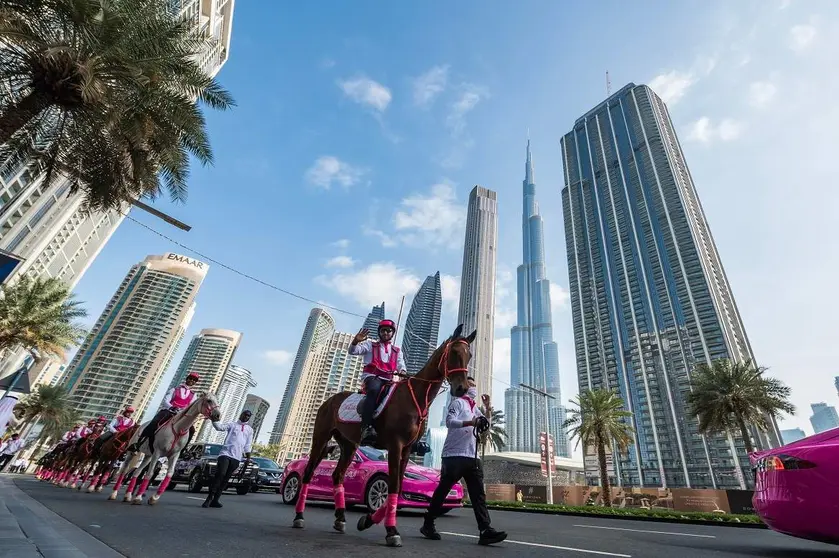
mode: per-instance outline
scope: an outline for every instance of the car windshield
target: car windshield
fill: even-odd
[[[250,460],[258,465],[261,470],[268,470],[275,471],[273,470],[279,471],[280,469],[279,465],[273,461],[267,458],[259,457],[255,457]]]
[[[221,445],[217,444],[209,444],[204,447],[204,456],[218,456],[222,447]]]
[[[374,461],[381,461],[386,462],[388,459],[388,454],[387,450],[381,450],[366,446],[358,448],[367,459]],[[418,465],[413,460],[409,460],[409,464]]]

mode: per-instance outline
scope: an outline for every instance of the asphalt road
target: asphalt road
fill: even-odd
[[[308,505],[305,530],[291,529],[294,508],[282,504],[279,494],[238,495],[229,491],[222,499],[223,509],[206,509],[199,507],[206,494],[192,495],[179,489],[165,494],[156,506],[137,506],[106,500],[108,492],[90,495],[35,481],[31,476],[15,480],[18,487],[50,509],[128,557],[166,556],[223,557],[249,558],[287,556],[397,556],[416,557],[439,556],[463,558],[493,556],[516,556],[523,552],[536,557],[571,557],[680,558],[711,557],[816,558],[839,557],[839,547],[795,539],[766,530],[699,526],[492,511],[493,526],[510,534],[508,541],[491,548],[478,546],[474,516],[469,509],[454,510],[436,523],[444,538],[439,542],[426,540],[417,532],[423,520],[420,513],[401,513],[398,520],[404,546],[396,549],[386,547],[382,525],[361,533],[354,528],[362,510],[348,510],[347,533],[342,535],[332,531],[333,511],[324,505]]]

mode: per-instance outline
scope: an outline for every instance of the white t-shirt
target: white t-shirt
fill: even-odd
[[[441,457],[475,457],[477,440],[474,435],[474,426],[463,426],[464,422],[470,421],[479,416],[484,416],[477,404],[474,405],[474,410],[464,398],[457,398],[452,400],[449,406],[446,417],[447,436],[441,453]]]

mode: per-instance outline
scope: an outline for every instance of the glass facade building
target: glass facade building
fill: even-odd
[[[217,393],[218,397],[221,423],[236,422],[245,406],[248,391],[257,385],[248,369],[234,364],[229,366],[222,379]],[[212,443],[223,443],[228,433],[216,431],[212,426],[209,420],[205,420],[197,438],[198,441],[206,441]]]
[[[649,87],[630,83],[578,119],[561,141],[565,177],[562,196],[579,389],[607,388],[618,390],[632,416],[636,442],[616,462],[616,481],[631,486],[738,488],[751,469],[742,440],[735,436],[702,436],[698,432],[696,419],[688,414],[685,400],[691,389],[691,375],[696,365],[724,358],[740,361],[755,358],[666,105]],[[780,435],[774,420],[769,434],[754,432],[758,447],[778,446]]]
[[[415,375],[424,367],[437,346],[442,303],[440,272],[438,271],[435,275],[427,277],[423,284],[413,299],[406,321],[401,347],[403,351],[408,374]]]

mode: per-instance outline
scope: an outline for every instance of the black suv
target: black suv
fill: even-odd
[[[196,443],[189,446],[183,450],[177,463],[169,486],[170,490],[179,482],[188,484],[188,491],[198,494],[205,487],[210,485],[215,475],[217,458],[222,448],[222,444]],[[237,494],[244,495],[251,491],[257,486],[259,468],[253,463],[244,459],[233,474],[224,490],[235,487]]]
[[[262,490],[270,490],[280,494],[283,477],[283,469],[277,463],[270,459],[265,457],[252,457],[251,459],[258,468],[258,484],[252,487],[253,493]]]

